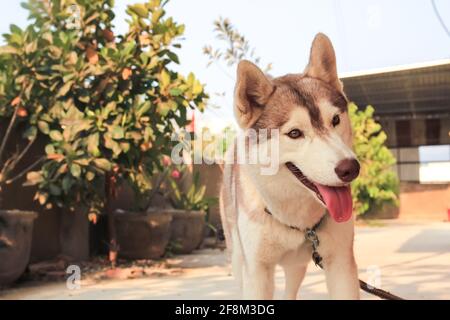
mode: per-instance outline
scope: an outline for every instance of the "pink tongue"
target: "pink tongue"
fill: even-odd
[[[352,202],[351,191],[350,186],[338,187],[333,187],[316,184],[324,200],[329,212],[333,219],[337,222],[344,222],[349,220],[352,215]]]

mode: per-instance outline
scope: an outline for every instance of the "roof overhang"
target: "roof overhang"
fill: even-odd
[[[375,115],[379,118],[399,118],[403,119],[418,118],[433,118],[450,117],[450,59],[425,63],[360,72],[341,74],[340,78],[344,84],[344,89],[349,99],[361,107],[372,105],[375,109]]]

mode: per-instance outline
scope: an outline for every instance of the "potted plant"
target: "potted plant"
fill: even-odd
[[[117,239],[120,246],[119,256],[128,259],[156,259],[164,256],[171,235],[172,210],[164,196],[161,188],[167,178],[170,171],[169,163],[170,159],[166,156],[162,158],[162,166],[152,174],[143,173],[136,175],[136,180],[133,184],[125,183],[121,187],[129,191],[121,195],[124,199],[120,202],[124,208],[115,210],[114,217],[115,225],[117,232]],[[124,205],[124,201],[130,203]]]
[[[215,198],[209,198],[205,197],[206,186],[199,184],[199,172],[192,173],[188,171],[188,166],[182,165],[181,170],[175,169],[171,173],[169,181],[169,192],[168,197],[173,207],[172,214],[171,234],[172,250],[174,253],[187,254],[198,248],[201,244],[205,234],[206,220],[208,208],[218,200]]]
[[[102,212],[106,213],[109,237],[109,259],[115,263],[119,248],[114,211],[112,203],[118,192],[117,186],[126,181],[132,186],[138,185],[144,176],[157,171],[162,154],[169,154],[174,143],[170,137],[175,130],[188,124],[187,114],[189,109],[203,110],[207,96],[201,84],[192,73],[185,77],[172,70],[172,65],[180,62],[173,50],[181,45],[176,41],[183,33],[184,27],[165,15],[164,5],[158,0],[154,0],[127,6],[129,29],[124,35],[113,34],[113,0],[72,1],[50,1],[30,0],[24,6],[29,9],[32,23],[25,31],[16,31],[28,35],[19,41],[17,36],[11,37],[11,53],[17,61],[15,80],[29,83],[24,100],[27,106],[43,113],[36,121],[36,128],[49,140],[45,147],[46,157],[41,169],[31,174],[32,182],[38,186],[36,198],[44,206],[56,205],[73,211],[84,206],[92,219]],[[17,51],[25,48],[25,56]]]
[[[28,172],[42,163],[43,158],[33,159],[30,164],[27,158],[30,149],[36,140],[37,134],[36,130],[29,130],[28,122],[29,112],[22,103],[20,94],[15,91],[5,92],[6,84],[11,80],[8,76],[12,65],[11,60],[12,56],[8,52],[7,48],[2,46],[0,54],[0,134],[0,253],[0,286],[8,285],[20,277],[25,270],[30,257],[32,233],[34,220],[37,216],[37,212],[10,209],[4,198],[4,193],[7,188],[25,176]]]

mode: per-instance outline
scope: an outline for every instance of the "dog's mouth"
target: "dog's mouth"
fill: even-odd
[[[309,189],[314,192],[317,198],[326,206],[326,204],[319,190],[315,184],[304,175],[300,169],[291,162],[287,162],[289,163],[286,163],[287,168],[291,171],[298,180]]]
[[[312,181],[306,177],[300,169],[291,162],[287,162],[286,166],[300,182],[315,194],[317,198],[328,210],[333,219],[337,222],[344,222],[349,220],[352,214],[352,199],[350,186],[327,186]]]

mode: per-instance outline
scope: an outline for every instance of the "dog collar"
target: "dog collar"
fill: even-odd
[[[312,228],[307,228],[303,230],[295,226],[287,225],[278,220],[266,207],[264,211],[276,219],[276,220],[290,228],[290,229],[302,232],[305,234],[305,239],[312,244],[312,260],[314,261],[315,265],[323,269],[322,258],[318,252],[318,247],[320,243],[318,236],[316,232],[326,217],[328,212],[326,211],[324,215],[320,219]]]
[[[325,219],[326,215],[327,217],[327,212],[323,215],[317,223],[311,228],[302,229],[298,227],[294,226],[288,225],[282,222],[273,215],[267,207],[263,209],[267,214],[271,215],[275,219],[282,224],[290,228],[290,229],[305,233],[309,231],[316,231],[320,226]]]

